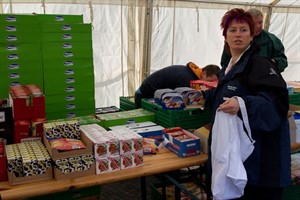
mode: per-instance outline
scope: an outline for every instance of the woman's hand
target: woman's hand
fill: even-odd
[[[240,109],[240,107],[238,101],[236,97],[232,97],[230,98],[225,100],[225,102],[219,105],[219,109],[218,107],[217,111],[222,111],[226,113],[232,114],[233,115],[237,114]]]

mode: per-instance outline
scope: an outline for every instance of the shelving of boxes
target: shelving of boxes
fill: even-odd
[[[8,98],[9,86],[20,85],[35,84],[42,88],[45,95],[46,119],[55,119],[82,116],[95,113],[94,84],[94,75],[91,24],[83,23],[83,15],[74,15],[36,14],[32,15],[16,14],[2,14],[0,17],[0,57],[0,98]]]
[[[47,118],[52,119],[73,117],[83,115],[88,115],[94,113],[95,106],[94,91],[94,80],[93,57],[92,45],[91,24],[75,23],[66,23],[62,24],[52,23],[41,24],[43,61],[44,67],[44,89],[47,97],[46,102],[46,108]]]
[[[42,65],[41,44],[40,39],[41,35],[39,29],[39,23],[37,19],[38,17],[34,15],[9,15],[5,14],[0,16],[0,86],[0,98],[8,98],[9,90],[9,86],[31,84],[33,83],[41,87],[43,86],[43,74]]]

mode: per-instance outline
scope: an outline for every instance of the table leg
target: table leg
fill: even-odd
[[[146,178],[147,177],[143,176],[140,178],[141,184],[141,192],[142,200],[147,200],[147,193],[146,182]]]
[[[175,200],[180,200],[181,198],[181,192],[180,188],[176,185],[175,186]]]

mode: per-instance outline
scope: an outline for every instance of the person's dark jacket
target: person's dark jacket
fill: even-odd
[[[256,142],[254,151],[244,163],[248,178],[248,184],[270,187],[286,186],[291,183],[290,166],[290,146],[289,125],[287,115],[289,106],[288,97],[288,93],[285,82],[276,66],[267,58],[257,55],[259,51],[259,46],[254,42],[249,49],[244,53],[240,59],[226,75],[224,73],[228,63],[223,66],[220,72],[219,84],[215,90],[210,90],[206,92],[206,104],[211,106],[212,114],[212,124],[219,105],[224,102],[224,98],[229,97],[238,96],[242,98],[245,102],[253,138]],[[211,132],[209,140],[209,145],[211,142]]]
[[[186,65],[174,65],[172,66],[166,67],[155,72],[151,74],[143,81],[139,89],[142,96],[142,98],[153,98],[154,96],[155,91],[159,89],[163,89],[167,88],[174,89],[178,87],[190,87],[190,81],[199,79],[195,73]]]
[[[287,58],[285,54],[285,50],[283,45],[279,38],[277,37],[273,34],[263,29],[259,35],[254,37],[253,40],[254,41],[260,45],[260,50],[261,48],[260,55],[263,56],[268,57],[274,60],[280,72],[283,72],[284,70],[288,65],[288,63]],[[231,56],[224,48],[221,59],[221,66],[222,66],[230,60]]]

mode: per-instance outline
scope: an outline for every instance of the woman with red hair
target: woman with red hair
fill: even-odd
[[[247,183],[244,189],[244,194],[238,199],[257,200],[279,200],[282,198],[283,188],[291,183],[290,166],[290,145],[289,126],[287,114],[289,108],[288,93],[286,84],[278,69],[270,59],[263,57],[259,55],[259,45],[253,42],[254,30],[254,22],[251,14],[246,12],[243,9],[235,8],[226,12],[221,21],[221,26],[227,50],[230,51],[231,58],[222,68],[219,74],[219,83],[217,88],[209,90],[205,92],[206,102],[211,108],[212,112],[212,128],[214,125],[214,120],[217,112],[222,112],[237,116],[243,120],[242,118],[238,96],[244,101],[249,121],[252,137],[255,141],[254,145],[254,149],[250,155],[243,163],[247,176]],[[219,133],[214,133],[213,128],[209,138],[209,144],[211,145],[213,135]],[[211,149],[209,155],[209,165],[212,157]]]

